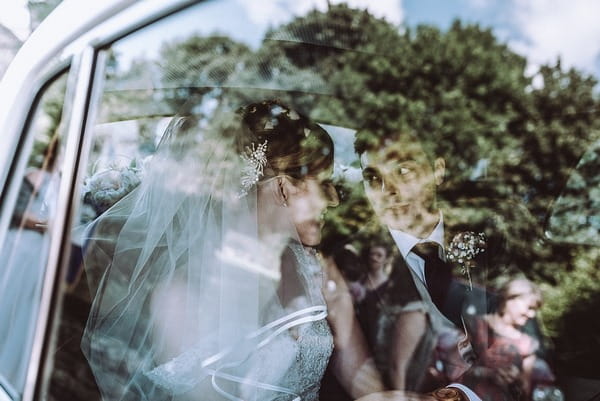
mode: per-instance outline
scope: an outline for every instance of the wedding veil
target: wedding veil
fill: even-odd
[[[282,241],[275,233],[266,233],[259,223],[255,174],[267,176],[274,169],[261,158],[260,146],[267,143],[242,126],[240,112],[222,111],[207,119],[184,117],[174,118],[164,134],[156,154],[144,166],[140,185],[94,221],[86,232],[84,264],[95,295],[81,346],[106,400],[153,400],[240,399],[244,387],[296,398],[296,393],[280,383],[286,364],[294,363],[283,356],[276,362],[284,366],[269,366],[269,374],[251,375],[257,364],[263,363],[261,351],[303,323],[317,321],[326,318],[326,308],[321,295],[309,278],[300,275],[289,280],[282,262],[290,258],[289,242],[299,241],[293,236]],[[262,210],[274,210],[282,206],[274,199],[263,198]],[[289,224],[289,232],[295,232],[291,222],[279,221],[278,225]],[[298,263],[312,263],[298,255],[294,255]],[[281,286],[286,279],[293,284]]]

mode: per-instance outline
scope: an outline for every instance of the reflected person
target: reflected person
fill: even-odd
[[[530,400],[535,381],[546,386],[553,384],[554,376],[546,362],[540,359],[536,354],[540,345],[539,340],[523,332],[522,328],[530,319],[534,319],[541,302],[541,294],[538,287],[532,282],[523,278],[508,280],[498,291],[498,306],[496,312],[475,318],[476,335],[473,342],[475,352],[481,356],[465,376],[465,382],[486,400],[493,401],[509,399],[520,400]]]
[[[43,282],[45,261],[50,245],[50,233],[48,229],[52,222],[58,187],[58,174],[56,169],[59,164],[60,139],[58,135],[53,135],[45,151],[42,166],[29,168],[23,178],[15,208],[0,255],[2,266],[0,270],[0,319],[4,322],[11,322],[0,328],[0,372],[4,373],[9,382],[18,387],[23,387],[25,380],[26,366],[28,362],[27,351],[33,338],[35,319],[37,315]]]

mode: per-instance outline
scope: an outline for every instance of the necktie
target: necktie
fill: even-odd
[[[442,260],[439,255],[440,250],[439,245],[433,242],[424,242],[418,244],[413,247],[412,252],[422,258],[425,262],[424,266],[425,278],[428,290],[433,302],[440,311],[444,311],[444,306],[448,293],[452,277],[452,271],[451,266]]]

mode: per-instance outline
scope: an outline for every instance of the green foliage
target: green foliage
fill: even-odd
[[[539,215],[543,214],[547,206],[562,190],[570,172],[591,143],[599,137],[600,128],[598,99],[594,94],[596,80],[589,76],[585,76],[573,69],[564,72],[559,62],[552,66],[542,66],[539,73],[543,81],[543,87],[532,91],[532,104],[528,116],[526,136],[523,140],[523,148],[522,159],[527,161],[513,170],[529,188],[522,191],[528,191],[531,208],[534,214]]]
[[[30,15],[30,24],[32,30],[36,28],[58,5],[62,0],[28,0],[27,5]]]
[[[544,292],[546,301],[541,310],[541,316],[546,325],[545,330],[554,340],[555,346],[560,352],[558,356],[560,363],[574,375],[588,376],[597,373],[597,363],[600,356],[600,322],[597,318],[597,312],[600,307],[600,271],[597,266],[600,255],[599,247],[591,248],[578,247],[572,251],[572,258],[575,262],[574,268],[570,271],[565,271],[560,274],[560,285],[552,286],[545,284],[542,288]]]
[[[183,41],[179,41],[163,45],[160,52],[160,67],[162,87],[167,90],[165,96],[167,101],[177,112],[184,113],[191,111],[202,95],[209,93],[215,88],[219,88],[228,82],[230,76],[245,68],[245,61],[250,52],[248,47],[224,36],[212,35],[207,37],[192,36]],[[188,101],[194,98],[194,102]]]
[[[600,242],[600,176],[598,172],[600,168],[600,141],[597,141],[583,156],[577,166],[571,173],[568,181],[560,196],[554,203],[548,226],[548,230],[551,238],[562,241],[593,245]]]

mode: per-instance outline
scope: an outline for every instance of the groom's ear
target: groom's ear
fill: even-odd
[[[438,186],[442,184],[444,180],[445,174],[445,160],[442,158],[436,158],[434,162],[433,169],[434,177],[436,185]]]

